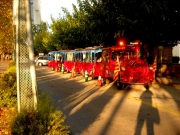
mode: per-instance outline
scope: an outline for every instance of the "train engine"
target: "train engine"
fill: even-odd
[[[155,61],[151,64],[148,63],[147,60],[141,58],[140,55],[140,49],[139,51],[140,45],[141,44],[137,43],[130,46],[129,45],[131,51],[128,52],[128,54],[126,54],[116,62],[116,66],[118,70],[115,71],[118,73],[114,73],[117,75],[116,79],[117,77],[116,83],[117,89],[124,89],[125,85],[130,84],[143,84],[147,90],[149,88],[149,84],[153,82],[155,79],[156,61],[156,59],[153,60]],[[128,55],[131,53],[133,55]]]

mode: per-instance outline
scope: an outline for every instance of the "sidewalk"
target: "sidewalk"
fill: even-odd
[[[5,72],[9,65],[10,60],[1,60],[0,63],[0,75]]]
[[[157,83],[167,85],[173,85],[180,84],[180,78],[174,77],[170,77],[172,76],[166,77],[162,76],[160,77],[156,77],[156,79],[155,83]]]

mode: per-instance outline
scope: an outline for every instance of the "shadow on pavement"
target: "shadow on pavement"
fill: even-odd
[[[144,91],[140,97],[141,101],[141,105],[139,109],[139,112],[137,118],[137,122],[135,130],[135,135],[140,135],[142,130],[143,125],[146,123],[147,135],[154,135],[154,124],[158,124],[160,123],[160,119],[158,111],[158,109],[152,106],[152,97],[153,93],[149,90],[145,90],[147,91]]]
[[[39,75],[38,80],[41,85],[43,85],[42,81],[49,83],[52,87],[46,88],[57,93],[54,94],[54,99],[56,103],[56,107],[57,107],[63,111],[67,117],[66,121],[71,125],[71,130],[75,132],[74,134],[88,133],[87,129],[93,129],[92,125],[93,126],[97,124],[101,124],[101,129],[98,133],[103,135],[108,134],[108,131],[114,123],[115,116],[120,115],[122,117],[127,115],[124,109],[120,112],[124,102],[127,101],[129,93],[131,93],[131,89],[127,89],[118,91],[115,85],[110,84],[108,88],[105,86],[99,87],[92,81],[94,80],[90,80],[85,84],[83,76],[78,76],[74,78],[69,77],[70,74],[64,75],[57,73],[52,71],[45,74],[38,73]],[[146,91],[138,89],[138,93],[140,93],[141,104],[136,118],[132,119],[138,121],[133,127],[133,134],[135,131],[135,135],[140,135],[142,131],[142,128],[145,123],[148,124],[146,128],[148,135],[154,135],[154,124],[160,124],[160,118],[159,113],[157,108],[153,107],[152,102],[152,97],[155,93],[149,90]],[[109,110],[111,105],[113,107],[110,111],[110,115],[106,116],[103,124],[98,123],[102,118],[101,114],[105,111]],[[176,90],[174,87],[174,90],[166,90],[175,98],[172,91],[177,91],[176,96],[180,94],[180,90]],[[112,105],[112,101],[115,97],[117,100]],[[120,123],[124,124],[121,120]],[[131,112],[127,112],[131,115]],[[118,128],[123,128],[121,127],[115,127]],[[62,76],[67,76],[67,78]],[[159,87],[164,87],[163,85]],[[167,87],[172,87],[171,85]],[[178,104],[178,101],[175,102]],[[72,87],[76,85],[76,87]],[[158,94],[158,88],[157,91]],[[139,94],[138,97],[139,99]]]

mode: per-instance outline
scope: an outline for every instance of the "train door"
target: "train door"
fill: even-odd
[[[86,69],[88,72],[88,67],[90,60],[90,51],[85,49],[84,49],[82,53],[82,58],[83,60],[82,61],[83,65],[82,63],[82,68],[81,72],[84,76]]]
[[[102,49],[97,49],[96,51],[95,49],[94,56],[92,58],[93,62],[92,71],[92,78],[95,78],[99,76],[102,76],[102,64],[103,66],[102,61]]]
[[[53,69],[54,57],[54,51],[50,52],[48,54],[48,67]]]
[[[82,62],[80,57],[81,55],[81,51],[79,50],[80,51],[76,51],[74,55],[75,71],[76,73],[80,73],[82,65]]]
[[[86,64],[85,62],[86,66],[85,64],[86,70],[87,70],[89,75],[92,75],[92,70],[93,66],[92,61],[92,54],[93,50],[88,50],[86,53],[87,59],[86,60]]]
[[[90,75],[92,76],[93,74],[93,69],[96,61],[95,57],[96,59],[95,55],[96,57],[96,50],[93,50],[91,53],[91,66],[89,70],[90,71],[89,74]]]
[[[110,76],[109,72],[110,64],[110,49],[103,49],[102,52],[102,58],[101,73],[103,78],[109,78]]]
[[[55,58],[55,62],[54,67],[55,71],[60,71],[62,66],[63,52],[64,51],[57,51],[56,54]]]
[[[74,51],[72,50],[69,51],[68,50],[66,54],[67,58],[64,62],[64,68],[67,72],[71,72],[73,67],[74,67]]]
[[[112,80],[114,76],[114,72],[117,65],[119,66],[119,60],[122,56],[122,51],[117,50],[119,51],[115,51],[111,50],[110,53],[110,60],[109,67],[107,67],[106,71],[107,69],[106,74],[107,74],[106,77],[109,77],[107,78]]]

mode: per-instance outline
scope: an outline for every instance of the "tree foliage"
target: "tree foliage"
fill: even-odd
[[[0,25],[1,23],[0,28],[0,55],[3,54],[8,54],[12,53],[12,47],[13,35],[13,31],[12,27],[13,29],[12,20],[12,0],[1,0],[0,3],[0,19],[1,17],[0,21]]]
[[[67,9],[63,8],[62,9],[66,16],[60,17],[56,20],[54,19],[51,26],[52,32],[52,38],[55,46],[63,49],[65,45],[69,48],[83,47],[103,44],[106,46],[110,45],[114,45],[119,38],[125,38],[129,40],[129,41],[138,39],[142,41],[143,43],[147,43],[155,46],[160,45],[165,45],[169,44],[173,45],[176,44],[179,39],[178,33],[180,29],[180,23],[178,17],[180,16],[180,12],[178,6],[178,0],[158,0],[154,1],[148,0],[89,0],[77,0],[78,6],[73,5],[73,12],[74,13],[70,14]]]
[[[34,39],[33,37],[34,46],[35,54],[38,55],[38,53],[47,53],[52,50],[57,50],[55,46],[53,44],[52,46],[51,34],[48,30],[48,26],[46,22],[41,22],[41,24],[39,25],[33,25],[33,35]]]
[[[33,32],[34,34],[34,47],[36,53],[41,52],[47,52],[53,50],[66,49],[70,49],[79,48],[97,45],[102,45],[106,46],[115,45],[119,38],[125,38],[131,41],[137,39],[141,40],[143,43],[147,43],[155,46],[160,45],[166,45],[168,44],[172,45],[176,44],[180,37],[177,33],[179,32],[180,28],[180,22],[178,18],[180,15],[180,11],[178,7],[178,0],[158,0],[154,1],[148,0],[77,0],[78,5],[76,6],[72,3],[73,9],[72,15],[66,8],[61,8],[65,15],[61,16],[57,19],[52,18],[52,23],[50,26],[50,32],[47,25],[43,21],[41,25],[34,26]],[[12,21],[12,0],[1,0],[0,3],[1,8],[0,9],[1,24],[0,29],[0,55],[2,52],[7,53],[12,52],[12,42],[13,38]]]

